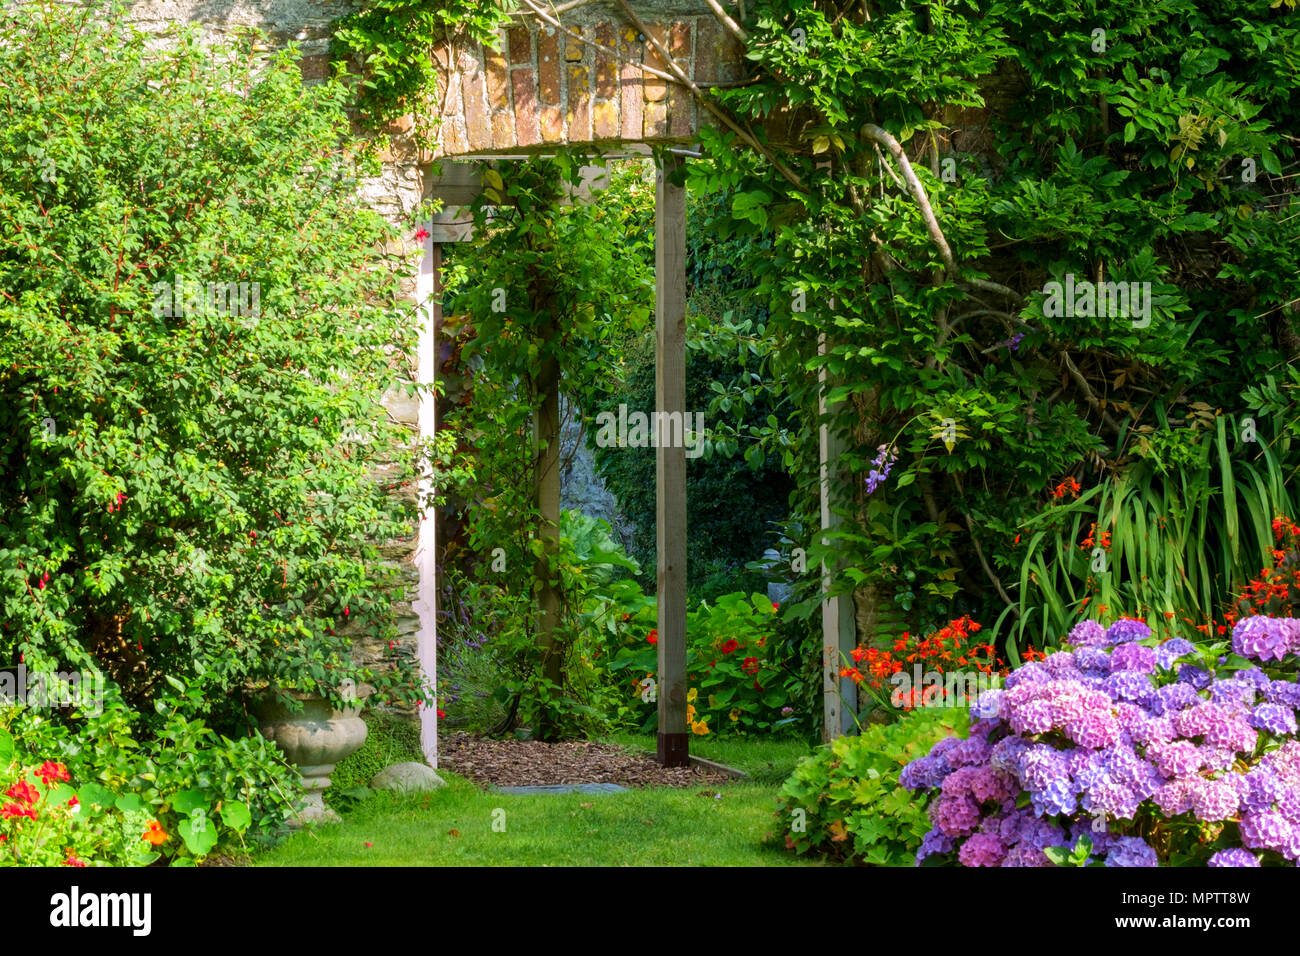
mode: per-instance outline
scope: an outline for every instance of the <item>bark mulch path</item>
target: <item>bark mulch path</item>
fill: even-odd
[[[590,783],[613,783],[636,788],[651,786],[690,787],[734,782],[726,774],[697,767],[663,768],[653,759],[612,745],[585,741],[550,743],[512,739],[485,739],[461,732],[441,737],[439,744],[439,763],[482,786],[527,786]]]

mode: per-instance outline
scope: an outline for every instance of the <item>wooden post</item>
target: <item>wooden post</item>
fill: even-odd
[[[683,158],[664,152],[657,171],[655,221],[656,338],[656,420],[659,424],[656,454],[658,653],[658,759],[662,766],[683,766],[689,763],[689,736],[687,732],[686,625],[686,598],[685,317],[685,188],[671,183],[668,178],[683,165]],[[677,432],[666,425],[672,415],[680,415],[682,440],[674,447],[666,447]]]
[[[825,598],[822,605],[824,722],[823,739],[828,742],[848,732],[853,728],[858,707],[857,687],[850,679],[838,677],[844,656],[854,648],[856,633],[852,595]],[[838,461],[843,449],[843,440],[823,422],[819,428],[820,502],[822,532],[838,527],[842,519],[831,510],[841,497],[838,491],[842,478],[830,464]],[[825,415],[825,395],[829,388],[824,367],[819,373],[819,415]],[[823,592],[829,591],[831,584],[831,570],[823,561],[822,568]],[[825,335],[820,335],[818,345],[819,354],[826,351]]]

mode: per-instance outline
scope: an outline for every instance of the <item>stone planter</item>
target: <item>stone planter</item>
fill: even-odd
[[[330,786],[330,775],[338,762],[358,750],[366,740],[367,728],[360,716],[362,702],[358,701],[341,711],[321,697],[294,693],[294,697],[302,702],[302,710],[295,713],[272,698],[264,698],[253,705],[262,735],[279,746],[300,772],[306,788],[306,803],[290,820],[290,826],[300,827],[307,823],[338,822],[340,817],[323,802],[323,791]]]

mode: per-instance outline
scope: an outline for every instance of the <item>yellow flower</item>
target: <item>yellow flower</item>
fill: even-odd
[[[696,709],[693,704],[688,704],[687,713],[687,717],[688,723],[693,722],[695,718],[696,713]]]
[[[694,734],[699,735],[705,735],[709,733],[709,729],[705,721],[700,721],[691,723],[691,729]]]
[[[732,722],[735,722],[739,720],[741,712],[738,708],[732,708],[729,713],[729,717]]]
[[[688,702],[692,702],[696,700],[698,696],[698,688],[691,688],[688,693],[687,698]]]
[[[708,703],[710,708],[717,708],[716,695],[710,694],[708,699]]]

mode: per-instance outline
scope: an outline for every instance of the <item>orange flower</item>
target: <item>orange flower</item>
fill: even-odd
[[[169,835],[164,831],[157,820],[152,820],[142,838],[157,847],[169,839]]]

